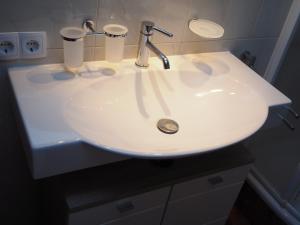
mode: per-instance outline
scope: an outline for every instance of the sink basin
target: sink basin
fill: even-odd
[[[23,130],[23,135],[30,166],[36,179],[126,159],[126,157],[157,158],[181,157],[219,149],[238,142],[248,137],[257,131],[264,123],[267,117],[269,107],[291,103],[289,99],[249,68],[242,63],[229,52],[210,53],[175,56],[170,56],[171,70],[164,70],[158,58],[150,58],[150,66],[147,70],[139,68],[134,65],[135,59],[124,60],[121,64],[110,64],[106,62],[88,62],[75,74],[66,72],[61,64],[9,68],[9,75],[16,99],[17,109]],[[163,133],[157,122],[163,119],[169,119],[178,124],[178,131],[171,134]]]
[[[268,106],[262,98],[253,90],[245,84],[231,78],[229,74],[211,75],[198,71],[174,69],[167,71],[153,69],[145,70],[134,68],[124,74],[116,74],[85,87],[77,92],[67,101],[63,110],[65,119],[71,128],[78,133],[82,140],[102,149],[129,155],[143,157],[167,157],[194,154],[217,149],[237,142],[251,135],[261,127],[267,118]],[[157,127],[157,122],[163,118],[171,119],[177,122],[179,126],[178,132],[172,135],[161,132]]]

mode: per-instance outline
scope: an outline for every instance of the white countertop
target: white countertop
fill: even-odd
[[[91,167],[125,159],[126,157],[112,152],[95,150],[93,146],[82,141],[82,136],[78,134],[68,122],[66,122],[65,115],[58,109],[64,107],[67,99],[71,101],[78,92],[86,87],[93,85],[97,88],[101,89],[101,85],[105,85],[106,80],[111,79],[110,74],[113,70],[116,73],[137,70],[141,70],[134,66],[135,59],[128,59],[117,65],[107,63],[103,61],[99,62],[86,62],[77,75],[65,72],[63,65],[59,64],[31,66],[10,68],[9,75],[15,95],[19,113],[22,122],[25,142],[28,144],[27,150],[27,154],[30,160],[30,165],[34,178],[40,178]],[[289,104],[291,101],[284,95],[249,68],[243,64],[234,56],[229,52],[218,52],[214,53],[209,53],[175,56],[170,56],[171,72],[181,66],[192,68],[201,72],[207,72],[208,69],[213,76],[216,73],[227,73],[232,79],[245,84],[263,98],[265,103],[268,107]],[[161,63],[158,58],[150,58],[150,66],[164,73]],[[210,67],[197,63],[199,57],[203,60],[209,62]]]

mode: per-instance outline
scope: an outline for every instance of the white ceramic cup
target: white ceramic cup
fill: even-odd
[[[125,38],[126,38],[128,31],[128,29],[124,26],[116,24],[108,24],[103,27],[106,36],[105,39],[105,59],[110,62],[116,63],[121,61],[123,59],[124,53]]]
[[[86,34],[86,33],[83,29],[75,27],[66,27],[61,30],[60,33],[63,39],[64,55],[64,63],[66,67],[67,68],[71,70],[74,69],[81,67],[83,63],[84,47],[84,43],[83,39]]]

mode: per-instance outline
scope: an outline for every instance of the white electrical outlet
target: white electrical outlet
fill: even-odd
[[[18,33],[14,32],[10,33],[0,33],[0,60],[7,60],[18,59],[19,57],[19,37]]]
[[[46,32],[21,32],[20,34],[19,32],[20,45],[20,49],[21,49],[20,53],[20,57],[23,58],[42,58],[46,57],[47,53],[47,43]]]

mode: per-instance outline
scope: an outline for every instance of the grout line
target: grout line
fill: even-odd
[[[96,16],[97,22],[99,18],[98,19],[99,15],[100,4],[101,6],[100,1],[102,0],[97,0],[97,9]]]
[[[156,43],[154,44],[161,45],[176,45],[188,43],[199,43],[214,42],[231,41],[247,41],[264,40],[271,40],[278,39],[278,37],[257,37],[253,38],[231,38],[225,39],[211,40],[207,39],[209,40],[190,41],[180,42],[164,42]],[[88,46],[84,48],[104,48],[104,46],[98,46],[94,45],[96,46]],[[49,50],[61,50],[64,48],[46,48]],[[131,44],[125,44],[125,46],[133,47],[139,45]]]
[[[63,48],[47,48],[47,50],[62,50],[65,48],[61,47]],[[98,47],[96,46],[88,46],[84,47],[84,49],[93,48]]]
[[[263,10],[264,6],[264,4],[266,0],[262,0],[260,7],[260,10],[259,8],[256,20],[252,26],[253,26],[251,30],[251,35],[256,36],[255,32],[259,21],[262,15]]]
[[[102,0],[97,0],[97,6],[96,15],[95,28],[97,31],[98,27],[98,22],[100,18],[99,17],[99,13],[101,5],[100,1]],[[95,62],[96,58],[96,50],[95,52],[97,45],[97,38],[98,37],[94,36],[94,46],[92,46],[93,48],[93,56],[92,58]]]
[[[191,41],[181,42],[184,43],[194,43],[203,42],[201,43],[210,42],[227,41],[247,41],[260,40],[277,39],[279,38],[277,37],[256,37],[254,38],[229,38],[223,39],[211,40],[211,39],[195,41]],[[163,44],[165,43],[160,43]]]
[[[186,23],[188,23],[190,19],[193,19],[191,18],[192,10],[193,0],[189,0],[188,4],[187,5],[186,13],[183,26],[182,28],[182,32],[181,37],[179,40],[179,44],[183,42],[186,34]]]
[[[185,43],[185,41],[184,41],[187,34],[187,32],[189,32],[188,24],[185,24],[190,22],[188,21],[193,18],[191,18],[192,16],[192,12],[193,0],[189,0],[189,3],[186,5],[188,5],[187,12],[185,19],[185,23],[183,24],[182,32],[183,31],[176,50],[176,54],[181,54],[182,52],[181,53],[183,43]],[[187,25],[187,30],[186,28]]]
[[[224,29],[224,33],[223,36],[227,36],[228,35],[227,28],[228,23],[229,19],[227,18],[231,18],[228,16],[231,15],[232,12],[231,7],[232,9],[233,0],[228,0],[227,5],[225,0],[224,2],[225,4],[224,6],[225,10],[224,12],[222,24],[221,24]]]
[[[99,14],[100,4],[101,6],[100,1],[102,0],[97,0],[97,5],[96,18],[95,25],[97,30],[97,27],[99,18]]]

